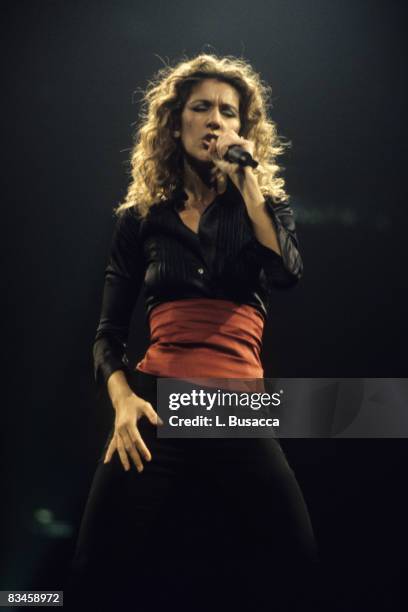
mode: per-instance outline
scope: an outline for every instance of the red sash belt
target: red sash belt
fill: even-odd
[[[263,370],[260,358],[264,320],[262,314],[254,307],[223,300],[202,298],[177,300],[163,303],[153,308],[149,316],[150,336],[150,345],[143,359],[137,363],[136,369],[160,377],[182,378],[186,377],[211,378],[263,378]]]

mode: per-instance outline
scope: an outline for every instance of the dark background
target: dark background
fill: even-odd
[[[246,57],[273,87],[273,115],[281,134],[294,145],[281,161],[297,219],[305,266],[304,280],[293,290],[276,294],[264,340],[264,362],[267,376],[342,377],[407,377],[406,352],[406,102],[406,12],[403,1],[288,0],[198,2],[62,1],[7,2],[3,11],[2,125],[3,129],[2,165],[4,177],[2,227],[4,302],[8,309],[3,332],[3,429],[6,433],[3,458],[3,554],[2,589],[60,588],[96,462],[114,414],[106,401],[96,402],[92,368],[91,347],[98,320],[105,264],[114,221],[112,209],[124,196],[128,181],[128,157],[139,107],[136,93],[163,64],[205,51]],[[405,494],[407,451],[406,439],[359,440],[286,440],[282,442],[304,492],[324,557],[334,576],[333,602],[342,610],[396,609],[405,592],[402,585],[408,537],[405,522],[408,506]],[[132,358],[142,355],[148,338],[140,302],[134,315]]]

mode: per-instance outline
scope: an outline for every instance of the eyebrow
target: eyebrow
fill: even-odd
[[[208,104],[212,104],[212,102],[210,100],[206,99],[196,99],[190,101],[190,104],[198,103],[198,102],[202,103],[203,102]],[[234,110],[234,111],[238,113],[239,112],[237,108],[232,104],[225,102],[220,105],[223,106],[228,107]]]

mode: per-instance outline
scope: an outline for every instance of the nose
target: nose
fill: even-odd
[[[213,108],[210,114],[209,115],[207,122],[207,127],[214,130],[216,129],[220,129],[222,125],[222,122],[221,115],[218,108]]]

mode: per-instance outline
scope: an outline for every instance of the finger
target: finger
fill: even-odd
[[[146,402],[143,408],[143,412],[150,422],[154,425],[164,424],[163,423],[163,422],[158,415],[149,402]]]
[[[223,144],[219,142],[216,142],[216,151],[219,158],[219,159],[223,159],[223,158],[229,147],[230,146],[236,143]]]
[[[140,456],[135,446],[133,439],[128,430],[121,430],[121,436],[126,453],[131,456],[133,460],[138,471],[141,472],[143,469],[143,464],[141,460]]]
[[[139,473],[143,471],[144,467],[140,455],[134,446],[133,445],[129,451],[130,456],[131,456],[133,461],[136,468]]]
[[[126,451],[131,455],[134,460],[136,457],[136,466],[142,468],[139,471],[143,470],[143,465],[140,459],[139,450],[147,461],[151,461],[151,456],[149,451],[143,441],[135,425],[126,431],[124,436],[122,437]],[[136,452],[137,457],[133,454]]]
[[[114,452],[116,448],[115,436],[113,436],[107,450],[106,455],[105,453],[104,463],[108,463],[111,459]]]
[[[215,140],[211,140],[209,144],[209,145],[208,151],[210,156],[213,160],[219,158],[217,150],[217,144]]]
[[[215,142],[218,155],[221,160],[226,153],[229,147],[235,145],[239,145],[245,147],[249,143],[240,136],[233,130],[228,130],[224,135],[219,137]]]
[[[145,444],[139,432],[136,427],[130,431],[130,435],[134,444],[134,445],[137,449],[147,461],[151,461],[151,454],[149,450]]]
[[[236,172],[238,167],[238,165],[237,164],[233,164],[224,160],[215,160],[214,162],[220,171],[226,174],[231,175],[231,174]]]
[[[222,162],[227,163],[229,163],[224,160],[223,160],[219,153],[219,148],[217,144],[217,141],[214,140],[210,141],[210,142],[208,151],[212,162],[217,170],[222,170],[221,164]]]
[[[137,430],[135,426],[136,435],[130,430],[124,430],[121,432],[121,436],[124,446],[126,453],[131,456],[139,472],[143,471],[143,464],[140,457],[139,453],[136,447],[140,447],[143,451],[142,453],[145,457],[147,461],[151,461],[151,456],[141,437],[137,435]]]
[[[217,151],[214,149],[215,150],[210,152],[210,159],[214,166],[214,168],[212,168],[213,175],[213,177],[215,173],[215,176],[219,173],[224,171],[224,166],[221,165],[224,163],[229,163],[224,160],[221,159],[218,155]]]
[[[120,437],[118,435],[117,442],[117,448],[120,458],[120,459],[125,470],[128,471],[130,468],[130,466],[127,454],[122,441]]]
[[[133,445],[133,443],[128,431],[127,427],[123,426],[122,425],[118,432],[118,434],[122,441],[125,449],[128,452]]]

